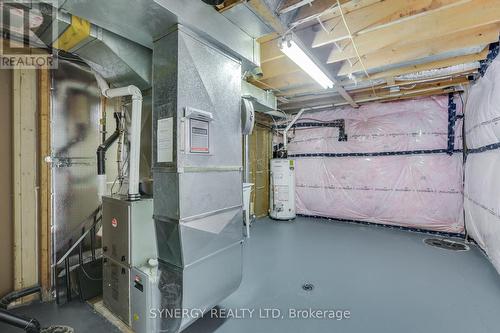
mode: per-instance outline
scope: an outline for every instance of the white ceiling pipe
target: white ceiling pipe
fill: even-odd
[[[117,88],[110,88],[106,81],[100,75],[96,73],[96,80],[103,96],[110,98],[126,96],[132,96],[132,114],[130,134],[130,140],[129,173],[129,180],[128,199],[132,201],[140,199],[139,188],[139,176],[140,154],[141,123],[142,103],[142,94],[139,88],[133,85]]]

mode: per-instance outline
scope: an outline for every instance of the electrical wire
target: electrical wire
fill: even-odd
[[[371,82],[371,79],[369,74],[364,64],[360,55],[357,47],[354,41],[354,38],[348,25],[339,0],[337,0],[337,4],[342,18],[342,20],[347,31],[352,44],[356,54],[363,69],[368,79],[369,81],[370,79],[371,86],[373,93],[377,98],[378,96],[374,87],[373,82]]]

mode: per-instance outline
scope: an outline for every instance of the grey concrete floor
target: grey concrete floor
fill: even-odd
[[[59,306],[55,302],[47,303],[33,303],[27,306],[20,307],[13,310],[14,313],[37,319],[43,328],[54,325],[63,325],[72,327],[76,333],[119,333],[120,331],[113,325],[103,317],[96,313],[89,304],[77,300],[70,303]],[[20,329],[11,327],[0,322],[0,332],[5,333],[21,333],[25,331]]]
[[[210,312],[187,329],[186,333],[248,333],[361,332],[405,333],[442,332],[498,332],[500,325],[500,277],[478,248],[473,247],[467,252],[454,252],[426,246],[423,241],[428,235],[384,228],[305,218],[298,218],[293,222],[279,222],[263,219],[256,221],[251,230],[251,237],[245,245],[244,256],[244,277],[240,288],[220,305],[220,309],[239,310],[237,314],[246,318],[213,318]],[[77,332],[115,332],[114,328],[84,303],[71,303],[60,308],[50,305],[20,308],[18,312],[37,317],[43,325],[62,324],[73,326]],[[350,312],[350,319],[292,319],[288,313],[296,309],[331,310],[345,310]],[[279,309],[279,319],[265,318],[266,309]],[[313,283],[314,289],[308,292],[301,289],[304,283]],[[0,332],[21,332],[8,329],[0,324]]]
[[[265,219],[257,221],[251,230],[251,235],[244,252],[244,278],[239,290],[224,301],[220,307],[228,309],[255,309],[252,318],[240,319],[215,319],[208,315],[196,322],[184,332],[190,333],[277,332],[297,333],[310,332],[358,332],[410,333],[437,332],[498,332],[500,328],[500,277],[478,248],[473,246],[469,252],[456,252],[430,247],[422,242],[428,235],[373,226],[367,226],[307,218],[298,218],[293,222],[278,222]],[[324,310],[342,309],[350,311],[350,319],[294,319],[289,317],[289,310],[310,308]],[[258,311],[275,307],[281,310],[282,319],[261,319]],[[303,291],[301,287],[306,282],[314,284],[314,289],[310,292]]]

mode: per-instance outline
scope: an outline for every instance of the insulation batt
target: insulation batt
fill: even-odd
[[[297,213],[386,224],[444,232],[463,233],[464,229],[463,217],[462,154],[433,153],[426,154],[356,157],[296,157],[296,201]],[[334,127],[298,128],[289,132],[292,139],[288,146],[290,155],[313,153],[364,153],[446,149],[448,133],[448,95],[387,103],[371,103],[356,109],[349,107],[328,111],[305,113],[298,122],[327,122],[337,119],[345,119],[345,132],[348,136],[348,141],[338,141],[339,129]],[[455,149],[462,149],[461,119],[457,119],[455,127]],[[462,112],[459,96],[454,96],[458,115]]]
[[[465,178],[464,199],[466,227],[469,234],[485,251],[498,271],[500,271],[500,149],[468,154],[465,169]],[[498,58],[491,63],[484,76],[470,89],[465,115],[466,123],[466,141],[468,148],[477,148],[500,142],[500,59]]]

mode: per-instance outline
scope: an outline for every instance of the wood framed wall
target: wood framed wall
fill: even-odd
[[[32,69],[14,69],[13,74],[12,105],[13,115],[12,119],[13,165],[13,218],[14,240],[14,290],[22,289],[38,284],[38,201],[37,149],[37,71]]]
[[[272,133],[269,127],[264,124],[256,124],[249,140],[250,148],[250,182],[254,184],[253,190],[251,196],[251,212],[257,216],[255,217],[263,217],[268,215],[269,205],[269,162],[272,157],[272,146],[271,148]]]

